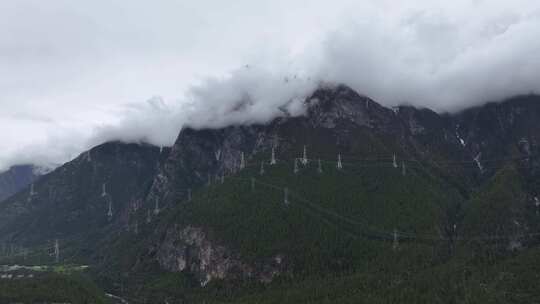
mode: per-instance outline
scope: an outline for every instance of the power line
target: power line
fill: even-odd
[[[362,226],[371,234],[386,239],[394,239],[394,232],[390,232],[372,227],[366,222],[355,219],[345,216],[324,208],[319,205],[308,200],[286,187],[282,187],[265,183],[259,180],[255,180],[255,183],[267,186],[279,191],[283,191],[284,197],[284,201],[286,204],[302,202],[304,207],[308,206],[312,209],[303,209],[311,214],[325,215],[320,217],[320,221],[329,222],[324,216],[328,216],[353,226]],[[322,173],[322,163],[333,163],[339,171],[348,172],[342,169],[344,165],[358,168],[367,167],[395,167],[397,156],[393,155],[387,158],[366,158],[362,159],[350,157],[346,157],[346,159],[359,161],[355,162],[343,162],[341,153],[339,153],[336,161],[319,158],[315,160],[317,164],[317,172]],[[436,241],[483,241],[512,239],[518,237],[533,237],[540,236],[540,232],[508,236],[446,237],[437,236],[398,231],[399,238],[410,239],[416,239]],[[478,159],[470,161],[427,161],[427,165],[439,165],[458,166],[462,169],[474,169],[478,170],[477,163]],[[496,168],[498,163],[513,161],[529,160],[537,155],[530,155],[525,157],[509,157],[505,158],[481,160],[483,164],[483,169]],[[405,163],[408,163],[407,167],[415,168],[416,167],[423,168],[423,162],[416,159],[405,159],[401,159],[403,174],[405,171]],[[106,184],[102,183],[102,196],[105,197],[109,205],[108,217],[112,217],[112,202],[109,194],[107,193]],[[287,164],[289,160],[283,159],[278,162],[275,153],[275,148],[272,148],[272,153],[269,165]],[[240,166],[245,168],[257,166],[257,163],[250,164],[246,164],[243,153],[241,153]],[[307,163],[313,159],[307,159],[307,152],[305,146],[301,160],[303,164],[307,167]],[[59,256],[59,245],[55,242],[54,248],[46,247],[47,250],[54,249],[55,257]],[[30,257],[40,254],[39,253],[29,254],[26,251],[12,257],[23,255]],[[260,161],[260,175],[265,172],[264,161]],[[298,173],[300,169],[298,166],[298,158],[292,158],[296,165],[294,170]],[[191,188],[185,189],[188,195],[187,200],[191,202]],[[33,251],[38,250],[39,252],[40,247],[32,247]],[[466,167],[467,164],[472,166],[473,168]],[[31,196],[34,191],[30,190]],[[224,175],[221,176],[223,182]],[[156,207],[158,203],[156,199]]]
[[[303,197],[287,188],[286,189],[287,196],[286,196],[288,204],[293,203],[297,203],[301,201],[316,210],[327,215],[332,216],[337,219],[341,220],[346,223],[357,226],[363,226],[368,229],[366,235],[372,235],[389,240],[394,240],[394,231],[391,232],[374,228],[365,222],[360,222],[356,220],[326,209],[304,198]],[[506,240],[516,238],[516,235],[507,236],[469,237],[457,237],[459,236],[448,238],[424,234],[408,233],[399,231],[398,235],[406,239],[415,239],[425,241],[441,241],[445,242],[450,241],[483,241]],[[255,182],[275,190],[282,190],[282,187],[257,180]],[[524,236],[533,237],[540,236],[540,232],[536,233],[532,233],[522,234],[521,237],[526,237]],[[245,180],[241,178],[236,178],[234,179]],[[296,201],[291,200],[291,198],[295,199]]]

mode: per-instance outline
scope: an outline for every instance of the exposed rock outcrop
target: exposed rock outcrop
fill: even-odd
[[[165,238],[159,246],[157,253],[157,259],[161,267],[166,270],[174,272],[188,271],[196,276],[203,287],[212,280],[219,279],[244,279],[248,278],[255,279],[262,282],[270,282],[274,277],[282,272],[284,268],[283,257],[279,255],[268,261],[265,261],[262,266],[250,265],[244,262],[229,249],[222,245],[216,244],[209,239],[202,228],[189,226],[182,228],[176,226],[167,230]]]

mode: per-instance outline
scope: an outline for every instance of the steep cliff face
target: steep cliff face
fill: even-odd
[[[339,123],[347,122],[355,125],[359,127],[364,127],[375,130],[384,130],[388,131],[397,126],[397,121],[394,116],[392,110],[383,107],[369,98],[362,96],[349,88],[344,86],[338,86],[334,88],[320,89],[314,92],[312,96],[306,100],[308,108],[308,116],[311,123],[315,126],[331,129],[338,127]]]
[[[0,201],[1,201],[20,191],[25,187],[29,185],[42,175],[40,171],[30,165],[13,166],[8,170],[0,174]]]
[[[540,126],[538,122],[540,117],[540,96],[527,95],[514,98],[501,103],[491,103],[484,106],[470,109],[458,114],[453,117],[456,132],[460,137],[465,150],[474,161],[477,168],[484,176],[489,176],[500,168],[500,159],[515,160],[521,172],[527,175],[530,190],[536,193],[538,184],[532,180],[538,181],[540,174]]]
[[[177,225],[167,230],[164,240],[159,246],[156,256],[157,260],[162,268],[168,271],[177,272],[185,271],[195,275],[203,287],[212,280],[221,279],[225,279],[229,280],[236,279],[252,279],[264,282],[269,282],[283,271],[284,262],[281,256],[277,255],[272,259],[265,261],[258,266],[254,265],[249,265],[241,260],[234,251],[218,244],[218,241],[209,239],[202,228],[187,226],[182,228]]]
[[[254,152],[270,146],[270,139],[268,135],[268,129],[261,126],[233,126],[218,130],[200,130],[186,129],[182,130],[163,167],[155,178],[148,197],[149,201],[162,201],[164,206],[183,199],[187,198],[188,189],[194,189],[209,182],[217,176],[234,172],[239,168],[242,153],[247,161]]]

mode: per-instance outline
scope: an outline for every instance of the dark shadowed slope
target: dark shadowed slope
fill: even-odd
[[[5,199],[16,193],[36,180],[40,175],[33,166],[29,165],[22,165],[20,166],[14,166],[4,172],[0,173],[0,201]]]

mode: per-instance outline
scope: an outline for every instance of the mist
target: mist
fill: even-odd
[[[172,4],[151,7],[152,12],[164,14],[161,19],[154,16],[148,26],[139,25],[128,35],[141,35],[147,39],[122,40],[124,20],[129,26],[145,15],[146,5],[138,2],[124,15],[93,19],[87,16],[101,14],[106,4],[92,6],[89,13],[78,12],[99,25],[101,36],[97,36],[92,22],[84,22],[78,35],[60,30],[60,25],[80,24],[80,19],[56,19],[51,35],[61,41],[43,55],[38,52],[40,45],[24,46],[11,31],[8,39],[0,38],[0,54],[9,59],[0,63],[11,71],[9,76],[0,75],[0,86],[4,91],[0,98],[0,123],[5,134],[0,136],[0,170],[16,164],[32,163],[47,167],[54,167],[75,157],[88,148],[107,141],[143,142],[161,146],[172,145],[182,127],[215,128],[236,124],[265,123],[279,116],[305,114],[304,100],[322,83],[342,83],[388,107],[403,104],[430,108],[440,112],[454,112],[490,101],[499,101],[518,94],[540,93],[540,4],[534,1],[462,1],[448,3],[437,1],[369,1],[360,4],[355,1],[340,1],[332,4],[316,0],[309,9],[299,2],[280,1],[258,5],[246,3],[230,8],[210,2],[179,8]],[[25,41],[33,36],[25,25]],[[36,8],[37,2],[25,1],[28,7]],[[80,76],[72,71],[73,66],[79,67]],[[69,58],[69,65],[62,62],[61,56]],[[114,12],[120,2],[115,2],[110,9]],[[196,12],[201,19],[189,16],[192,11]],[[112,55],[103,50],[109,47],[114,51]],[[58,51],[63,44],[71,49]],[[28,54],[15,51],[26,50]]]

